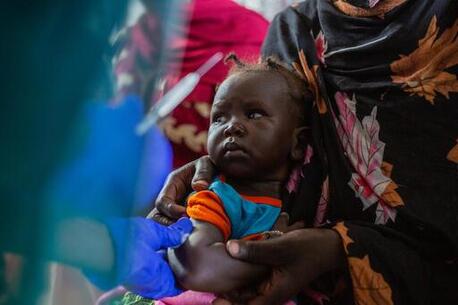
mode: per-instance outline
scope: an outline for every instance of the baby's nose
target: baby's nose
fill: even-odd
[[[246,129],[244,125],[239,122],[230,122],[224,131],[224,135],[227,137],[234,136],[241,137],[245,135],[246,133]]]

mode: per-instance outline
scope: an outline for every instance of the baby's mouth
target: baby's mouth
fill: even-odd
[[[229,151],[242,150],[241,146],[235,142],[233,141],[229,141],[224,144],[224,149],[227,151]]]
[[[225,156],[241,156],[246,154],[245,149],[239,144],[234,141],[228,141],[226,142],[225,142],[223,147]]]

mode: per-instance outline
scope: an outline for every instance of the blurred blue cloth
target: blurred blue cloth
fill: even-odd
[[[49,185],[50,206],[54,217],[58,218],[81,215],[97,217],[116,216],[128,216],[151,205],[172,167],[172,158],[170,145],[163,135],[154,127],[144,136],[136,136],[135,127],[143,116],[142,104],[139,99],[134,96],[129,96],[121,105],[114,108],[101,102],[88,102],[78,121],[69,137],[72,141],[69,146],[71,150],[66,153],[67,157]]]

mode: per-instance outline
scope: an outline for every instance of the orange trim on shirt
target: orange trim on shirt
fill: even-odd
[[[211,191],[206,190],[195,193],[188,198],[187,207],[186,211],[189,217],[193,218],[193,219],[207,222],[217,227],[221,232],[223,234],[224,240],[228,240],[231,234],[231,223],[225,211],[224,206],[220,198],[216,194]]]
[[[256,203],[270,205],[276,207],[281,208],[282,204],[282,201],[279,199],[271,197],[259,196],[255,196],[241,195],[243,198],[249,201]]]
[[[253,233],[255,234],[251,234],[243,237],[242,240],[251,241],[255,241],[264,240],[265,238],[264,234],[262,233]]]

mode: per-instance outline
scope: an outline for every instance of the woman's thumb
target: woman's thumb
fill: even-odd
[[[279,252],[283,252],[282,245],[280,237],[275,239],[258,241],[231,240],[226,243],[226,248],[230,255],[234,258],[253,263],[271,265],[271,266],[278,265],[282,263],[282,261],[280,261],[278,256]]]

